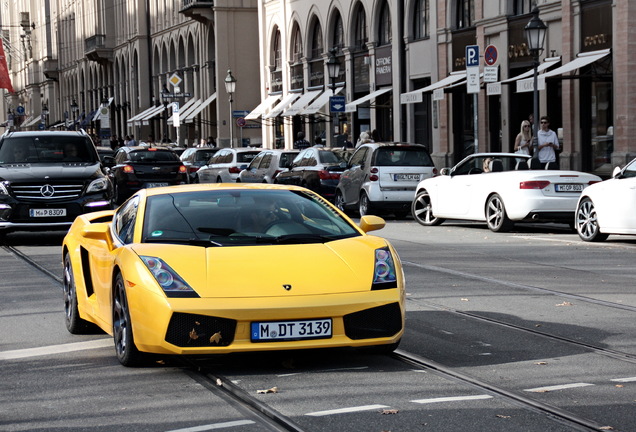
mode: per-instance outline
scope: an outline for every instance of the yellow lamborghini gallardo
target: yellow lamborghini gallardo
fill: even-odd
[[[149,353],[170,354],[205,354],[332,347],[375,347],[379,351],[390,352],[396,348],[404,331],[404,275],[398,255],[389,241],[366,233],[384,227],[384,220],[375,216],[363,216],[358,225],[317,194],[301,187],[260,184],[194,184],[140,190],[116,210],[83,214],[76,219],[63,242],[65,320],[68,331],[75,334],[84,332],[94,324],[113,336],[118,359],[125,366],[142,365]]]

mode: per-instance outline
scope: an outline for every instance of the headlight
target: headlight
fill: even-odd
[[[108,190],[108,179],[106,178],[100,178],[91,182],[87,189],[87,193],[101,192],[102,191]]]
[[[372,290],[388,289],[397,287],[396,267],[390,251],[388,248],[375,249],[374,276],[372,286]]]
[[[199,297],[197,293],[168,265],[162,260],[156,257],[140,256],[142,260],[155,278],[158,283],[168,297]]]
[[[9,195],[8,186],[9,188],[9,182],[5,181],[1,181],[0,184],[0,195]]]

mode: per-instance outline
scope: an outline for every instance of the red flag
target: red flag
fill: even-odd
[[[5,55],[2,40],[0,37],[0,88],[6,89],[11,93],[15,93],[15,92],[12,86],[11,81],[9,74]]]

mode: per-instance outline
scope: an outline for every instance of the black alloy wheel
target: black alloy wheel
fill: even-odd
[[[112,309],[113,317],[113,334],[117,357],[121,364],[125,366],[137,366],[143,364],[145,360],[145,356],[137,350],[135,345],[126,292],[122,274],[118,273],[115,280],[114,289],[114,296]]]
[[[77,296],[77,292],[74,275],[71,262],[70,254],[68,253],[64,255],[63,280],[63,291],[65,318],[66,329],[72,334],[85,334],[93,329],[93,325],[89,322],[81,318],[79,312]]]

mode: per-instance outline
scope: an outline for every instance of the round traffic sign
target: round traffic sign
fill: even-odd
[[[497,49],[494,45],[490,45],[486,47],[484,54],[484,59],[485,63],[489,66],[496,64],[498,57],[498,53]]]
[[[236,123],[238,127],[242,127],[246,126],[246,121],[244,117],[239,117],[236,119]]]

